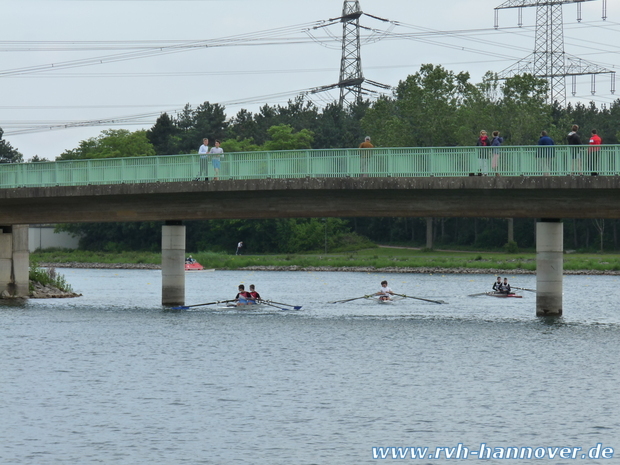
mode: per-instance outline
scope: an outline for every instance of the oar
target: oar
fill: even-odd
[[[296,310],[299,310],[303,307],[301,306],[297,306],[289,304],[276,302],[271,300],[267,301],[275,304],[287,306],[292,307]],[[263,302],[265,302],[264,300]]]
[[[278,305],[274,305],[268,301],[261,300],[261,303],[278,309],[283,310],[289,310],[289,309],[277,306]]]
[[[359,299],[371,297],[371,295],[364,295],[364,296],[348,299],[336,301],[330,302],[328,302],[333,304],[337,303],[341,303],[348,302],[355,300],[359,300]]]
[[[198,304],[187,306],[183,306],[173,307],[172,310],[184,310],[189,309],[195,307],[211,305],[222,303],[226,303],[235,301],[235,299],[231,299],[233,300],[226,300],[210,302],[206,303]]]
[[[512,287],[512,289],[516,289],[523,290],[527,291],[534,292],[534,293],[538,291],[530,289],[518,287]]]
[[[486,295],[489,293],[487,292],[483,292],[485,293],[480,293],[468,295],[470,297],[474,297],[479,296]]]
[[[393,294],[396,295],[401,296],[407,298],[408,298],[425,301],[440,304],[446,304],[446,302],[442,300],[437,301],[437,300],[426,299],[402,294]]]

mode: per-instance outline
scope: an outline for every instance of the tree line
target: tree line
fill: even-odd
[[[400,82],[392,94],[373,101],[361,100],[346,109],[335,102],[320,109],[303,95],[283,105],[264,105],[255,113],[243,109],[229,119],[224,106],[206,101],[195,108],[188,104],[177,115],[163,113],[149,130],[133,131],[109,129],[58,155],[57,160],[196,153],[203,138],[220,139],[225,152],[356,147],[368,134],[376,147],[474,146],[481,129],[500,132],[507,145],[535,145],[542,130],[547,131],[557,144],[565,144],[570,127],[575,123],[582,128],[582,139],[586,141],[591,129],[597,129],[604,144],[617,144],[620,137],[620,99],[606,105],[569,104],[565,107],[547,103],[547,81],[528,75],[516,76],[501,82],[495,73],[488,72],[479,83],[472,83],[468,72],[455,73],[440,66],[427,64]],[[318,249],[344,247],[360,240],[360,235],[378,242],[425,243],[426,222],[419,218],[355,218],[349,219],[218,220],[188,223],[188,248],[194,250],[230,250],[240,239],[256,252],[293,252]],[[82,246],[86,248],[159,248],[159,224],[108,223],[99,225],[63,225],[65,229],[83,235]],[[435,244],[501,247],[506,243],[506,229],[504,220],[448,218],[435,220]],[[565,227],[565,244],[578,249],[609,247],[618,248],[617,221],[569,220],[570,227]],[[516,219],[515,224],[515,240],[521,247],[534,247],[534,221]],[[3,139],[0,128],[0,162],[23,162],[23,156]]]

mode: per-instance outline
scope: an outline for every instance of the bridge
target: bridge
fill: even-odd
[[[484,148],[468,147],[311,150],[225,154],[217,182],[208,159],[195,155],[184,155],[67,161],[4,165],[0,167],[0,243],[0,285],[8,294],[27,295],[28,286],[28,262],[27,225],[37,223],[127,221],[164,221],[162,244],[162,303],[175,305],[184,303],[184,276],[185,236],[183,220],[230,218],[332,217],[370,216],[542,218],[537,227],[538,277],[537,314],[561,314],[562,244],[562,218],[618,218],[620,214],[620,180],[615,167],[620,168],[620,146],[578,147],[521,147]]]

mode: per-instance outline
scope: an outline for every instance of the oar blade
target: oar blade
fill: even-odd
[[[404,297],[418,300],[425,301],[438,304],[446,304],[448,303],[442,300],[435,300],[423,298],[412,296],[401,294],[394,294]]]
[[[188,306],[178,306],[176,307],[172,307],[171,310],[187,310],[191,308]]]

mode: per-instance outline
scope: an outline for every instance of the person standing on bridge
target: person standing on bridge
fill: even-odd
[[[203,178],[206,182],[208,179],[208,160],[209,146],[208,148],[209,139],[204,137],[203,143],[199,148],[198,152],[200,156],[200,174],[198,179]]]
[[[367,150],[363,150],[360,154],[360,177],[368,177],[368,162],[370,158],[370,154]],[[371,149],[375,147],[371,142],[370,136],[366,136],[364,141],[359,146],[360,149]]]
[[[210,153],[212,157],[212,163],[214,170],[215,174],[214,176],[214,180],[219,180],[219,171],[221,167],[221,163],[220,159],[223,158],[223,150],[220,146],[220,140],[215,140],[215,146],[211,149]]]
[[[590,171],[592,172],[592,175],[596,175],[600,168],[600,164],[599,155],[601,147],[599,147],[602,143],[602,139],[598,136],[596,128],[591,131],[591,136],[589,141],[588,158]]]
[[[576,125],[573,125],[567,137],[567,142],[570,147],[571,156],[572,162],[571,170],[575,173],[581,174],[582,169],[581,156],[581,151],[580,147],[582,144],[579,134],[577,132],[580,126]]]
[[[488,136],[486,130],[481,130],[480,135],[477,141],[476,145],[480,148],[478,152],[478,156],[480,165],[478,176],[487,175],[488,171],[488,163],[489,155],[487,147],[491,147],[491,140]]]
[[[495,171],[495,176],[499,176],[498,168],[499,168],[500,147],[504,140],[500,135],[500,131],[493,131],[491,141],[491,147],[493,147],[492,170]]]
[[[549,174],[550,167],[553,154],[553,148],[552,148],[555,144],[552,138],[548,136],[547,131],[542,131],[538,143],[539,147],[536,153],[536,156],[538,160],[538,170],[546,175],[550,175]]]

